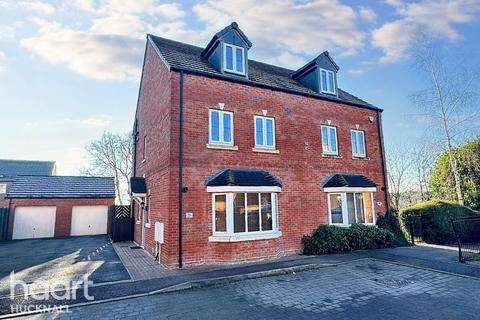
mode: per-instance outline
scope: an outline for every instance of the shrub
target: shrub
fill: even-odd
[[[449,218],[455,218],[477,216],[480,214],[479,213],[463,206],[450,202],[435,200],[430,201],[422,202],[405,208],[400,211],[400,221],[403,228],[408,229],[407,220],[410,215],[421,215],[422,236],[424,242],[436,244],[444,244],[456,242],[456,238]]]
[[[301,239],[304,246],[304,254],[309,255],[331,254],[332,253],[347,252],[352,250],[367,249],[391,247],[394,246],[396,241],[393,233],[385,229],[378,228],[374,226],[354,225],[348,228],[344,227],[322,225],[315,230],[312,236],[305,236]]]
[[[397,211],[393,209],[389,211],[384,215],[378,215],[377,227],[388,230],[395,235],[396,246],[405,246],[410,245],[406,237],[406,235],[402,230],[400,223],[399,218]]]

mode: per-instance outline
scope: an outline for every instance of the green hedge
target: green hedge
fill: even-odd
[[[387,230],[373,226],[357,225],[353,225],[349,228],[326,225],[322,225],[315,230],[312,236],[303,236],[302,241],[304,248],[303,252],[307,255],[318,255],[352,251],[353,250],[391,247],[395,246],[396,242],[395,235],[391,232]]]
[[[410,215],[421,215],[422,233],[423,242],[436,244],[444,244],[456,242],[456,238],[450,221],[450,217],[454,218],[465,217],[478,216],[479,212],[470,209],[452,202],[441,201],[437,200],[433,200],[429,201],[423,202],[405,208],[400,211],[400,221],[404,230],[408,230],[407,220]]]
[[[412,244],[406,239],[407,234],[402,230],[400,222],[399,215],[397,211],[392,209],[384,215],[378,215],[377,226],[380,228],[385,229],[391,231],[395,235],[396,241],[396,246],[407,246]]]

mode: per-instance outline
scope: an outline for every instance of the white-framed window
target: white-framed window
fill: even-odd
[[[224,44],[224,70],[230,73],[234,73],[238,74],[245,75],[245,48],[229,44]]]
[[[320,69],[321,87],[321,92],[331,94],[336,94],[335,81],[335,76],[334,72],[328,70],[322,69]]]
[[[3,183],[0,183],[0,194],[6,194],[7,184]]]
[[[234,241],[249,240],[253,240],[267,236],[278,236],[278,201],[277,192],[265,191],[260,190],[251,192],[242,190],[237,192],[219,192],[212,193],[212,227],[213,233],[212,238],[220,238],[221,240],[230,241],[234,238]]]
[[[260,148],[264,148],[275,149],[275,123],[274,118],[267,117],[261,116],[254,116],[255,147]]]
[[[355,191],[353,192],[332,192],[327,194],[328,198],[329,222],[330,224],[335,225],[348,226],[354,223],[371,225],[375,224],[374,205],[374,191]]]
[[[355,157],[364,157],[366,156],[365,143],[364,135],[364,131],[358,130],[351,130],[351,137],[352,151],[352,155]]]
[[[323,154],[334,155],[338,155],[337,128],[332,126],[321,126],[322,146],[322,152]]]
[[[209,109],[209,144],[233,145],[233,113],[228,111]]]
[[[142,157],[142,161],[146,161],[147,155],[147,135],[144,135],[143,142],[143,148]]]

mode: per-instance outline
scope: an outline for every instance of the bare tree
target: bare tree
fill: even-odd
[[[420,141],[417,145],[413,147],[412,154],[412,174],[416,183],[416,189],[419,193],[421,201],[425,201],[430,199],[429,181],[430,177],[431,171],[439,154],[437,148],[433,145],[425,141]]]
[[[449,155],[449,160],[453,175],[458,204],[464,205],[464,196],[462,191],[457,159],[454,152],[455,138],[468,127],[468,123],[478,119],[480,115],[474,108],[476,99],[475,87],[478,75],[473,68],[466,68],[461,62],[459,56],[447,58],[428,36],[421,35],[412,51],[415,69],[425,76],[427,83],[426,89],[418,92],[412,97],[413,102],[427,112],[436,128],[440,129],[440,136]]]
[[[402,202],[402,197],[407,189],[408,190],[410,186],[410,174],[412,167],[412,158],[409,149],[399,144],[393,145],[386,148],[387,162],[387,176],[388,176],[391,205],[393,209],[399,210]]]
[[[133,141],[131,133],[123,134],[119,134],[108,132],[104,132],[100,138],[87,145],[86,149],[90,156],[90,162],[89,167],[82,170],[84,174],[95,176],[114,176],[118,204],[123,205],[123,196],[129,193],[129,181],[132,171],[132,152]]]

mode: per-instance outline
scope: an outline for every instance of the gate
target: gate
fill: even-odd
[[[407,226],[408,232],[410,236],[411,243],[415,245],[415,242],[423,242],[423,231],[424,229],[423,224],[423,220],[421,215],[409,215],[405,217],[406,221],[405,225]]]
[[[131,206],[112,206],[109,213],[110,217],[110,222],[109,235],[113,242],[133,241],[133,226],[134,220],[131,213]]]
[[[8,234],[9,211],[8,209],[9,208],[0,208],[0,241],[5,240],[7,240]]]

